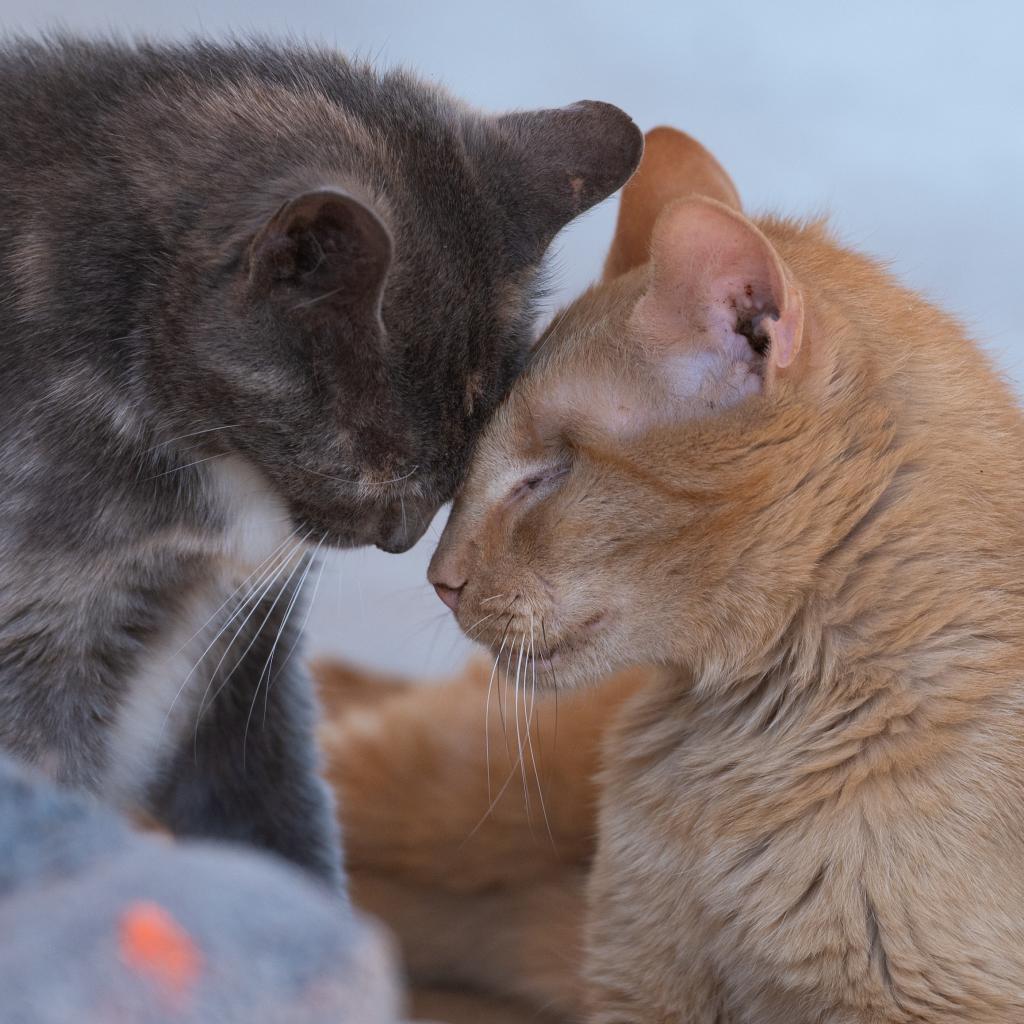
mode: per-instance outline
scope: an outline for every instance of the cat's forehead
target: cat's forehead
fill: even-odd
[[[527,424],[531,418],[541,418],[554,407],[583,412],[606,400],[619,384],[646,387],[656,386],[629,319],[641,292],[637,287],[622,288],[617,286],[602,285],[593,289],[556,317],[536,348],[527,371],[517,384],[509,400],[513,417]]]

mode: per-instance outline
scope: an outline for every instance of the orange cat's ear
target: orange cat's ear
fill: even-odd
[[[730,405],[760,390],[797,361],[803,340],[804,308],[802,294],[765,234],[741,214],[713,200],[693,199],[675,203],[659,217],[652,241],[653,272],[649,289],[636,306],[631,322],[639,338],[669,376],[673,394],[713,408]]]
[[[714,199],[737,211],[742,207],[736,188],[717,160],[695,139],[672,127],[656,127],[646,134],[644,152],[639,167],[622,191],[616,231],[604,269],[603,280],[609,280],[650,260],[652,234],[659,216],[670,202],[689,196],[702,196]]]

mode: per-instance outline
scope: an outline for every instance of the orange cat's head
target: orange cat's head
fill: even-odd
[[[650,661],[689,665],[699,674],[770,658],[794,620],[849,582],[868,526],[903,498],[904,471],[928,472],[918,444],[922,436],[956,432],[981,402],[1009,403],[981,356],[967,345],[953,322],[890,279],[877,265],[836,245],[821,225],[744,217],[730,179],[703,147],[671,128],[650,132],[641,168],[624,192],[617,231],[603,280],[553,321],[527,371],[486,431],[428,574],[467,632],[562,685],[593,679],[623,664]]]

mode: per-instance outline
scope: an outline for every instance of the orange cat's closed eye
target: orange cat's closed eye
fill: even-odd
[[[510,495],[510,500],[515,500],[533,492],[546,491],[564,477],[569,471],[570,467],[565,464],[558,464],[532,473],[515,486]]]

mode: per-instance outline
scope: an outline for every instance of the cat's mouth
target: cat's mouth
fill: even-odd
[[[605,613],[599,612],[588,619],[579,626],[563,634],[552,641],[550,637],[545,638],[546,643],[538,643],[535,636],[524,660],[530,669],[545,672],[555,670],[564,662],[578,655],[593,642],[594,638],[605,618]]]

